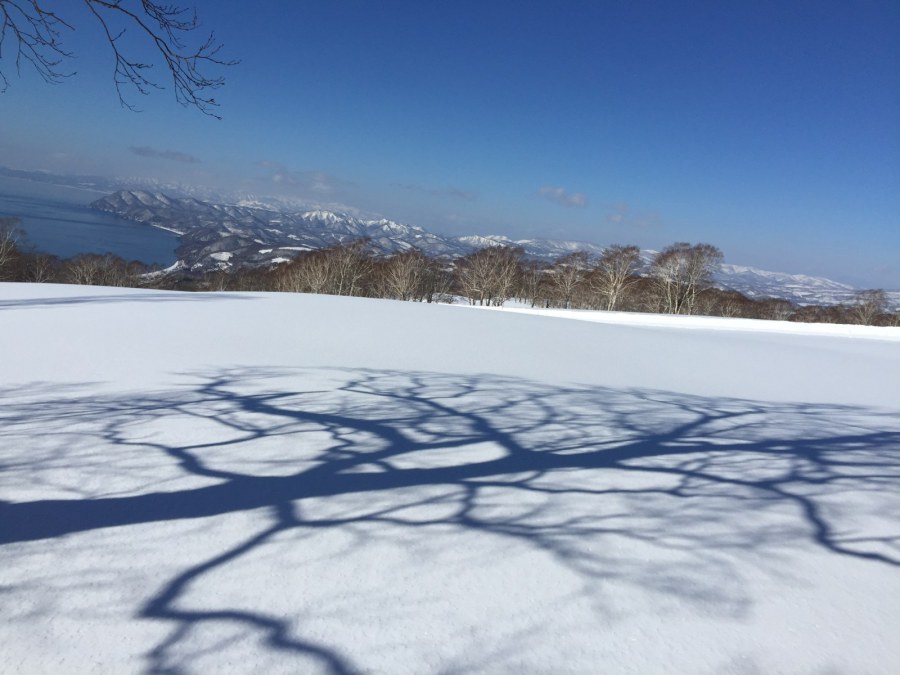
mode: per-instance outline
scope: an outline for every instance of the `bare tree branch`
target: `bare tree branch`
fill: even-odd
[[[149,75],[155,64],[131,57],[123,48],[130,38],[129,27],[154,48],[170,73],[176,100],[182,105],[196,108],[206,115],[219,118],[213,92],[224,85],[224,77],[207,75],[208,68],[234,65],[239,62],[220,57],[221,46],[212,32],[197,46],[191,46],[185,38],[200,27],[196,13],[180,6],[147,0],[82,0],[85,10],[96,20],[112,50],[114,61],[113,79],[120,102],[126,109],[137,110],[127,99],[125,89],[132,88],[142,95],[164,87]],[[55,83],[75,73],[62,70],[63,62],[74,55],[63,46],[63,30],[76,31],[76,24],[45,9],[40,0],[0,0],[0,59],[5,58],[4,47],[11,47],[17,72],[21,74],[22,63],[29,63],[45,81]],[[10,85],[6,76],[0,69],[0,93]]]
[[[46,11],[34,0],[0,0],[0,60],[4,57],[7,40],[12,40],[13,58],[17,73],[21,73],[23,63],[29,63],[47,83],[56,83],[74,73],[63,73],[59,68],[65,58],[72,57],[71,53],[63,49],[61,37],[63,29],[73,30],[72,26],[52,12]],[[5,92],[9,84],[6,75],[0,69],[0,92]]]

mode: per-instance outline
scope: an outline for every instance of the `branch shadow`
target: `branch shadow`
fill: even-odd
[[[142,302],[204,302],[224,300],[252,300],[247,294],[233,293],[207,293],[170,291],[161,293],[145,291],[141,293],[118,293],[76,296],[70,296],[0,300],[0,309],[20,309],[39,308],[51,306],[93,304],[109,304],[123,302],[133,303]]]
[[[446,555],[434,548],[451,536],[546,558],[577,580],[577,595],[592,599],[594,612],[611,612],[601,589],[611,581],[734,617],[748,611],[753,601],[740,587],[742,560],[749,554],[765,554],[771,576],[791,574],[783,561],[808,550],[890,568],[900,568],[900,421],[885,412],[843,406],[788,404],[692,396],[656,391],[553,386],[510,378],[396,371],[236,369],[182,374],[172,390],[124,396],[8,390],[0,393],[0,441],[11,450],[0,455],[0,488],[9,498],[0,502],[0,552],[32,542],[66,540],[116,528],[138,531],[148,526],[258,513],[258,522],[246,536],[175,573],[133,611],[135,617],[172,626],[167,637],[145,651],[148,672],[185,672],[221,647],[207,627],[231,626],[245,640],[262,640],[267,651],[304,659],[327,673],[355,673],[365,668],[336,637],[302,635],[305,612],[250,609],[238,603],[199,602],[195,595],[211,579],[234,572],[295,536],[346,536],[342,560],[400,541],[409,555],[425,560]],[[486,565],[477,544],[467,553],[466,564]],[[303,566],[307,561],[297,545],[286,554]]]

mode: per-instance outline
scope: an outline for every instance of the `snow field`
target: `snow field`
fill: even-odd
[[[866,336],[789,333],[775,324],[762,333],[727,321],[647,316],[641,325],[627,325],[611,314],[589,321],[350,298],[270,294],[181,294],[101,288],[0,284],[0,509],[0,670],[11,672],[491,672],[894,673],[900,652],[900,332]]]

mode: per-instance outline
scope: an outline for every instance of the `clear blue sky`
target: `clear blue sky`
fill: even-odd
[[[192,4],[240,65],[226,70],[219,121],[175,105],[171,89],[131,100],[145,110],[139,115],[120,109],[112,84],[110,52],[77,3],[55,1],[81,30],[66,37],[78,75],[51,87],[25,68],[20,78],[2,61],[12,85],[0,98],[0,164],[22,168],[155,177],[264,194],[283,194],[356,209],[450,234],[491,233],[661,247],[678,240],[718,244],[729,262],[785,271],[819,274],[865,286],[900,288],[900,1],[857,1],[645,2],[632,0],[583,2],[289,1],[206,0]]]

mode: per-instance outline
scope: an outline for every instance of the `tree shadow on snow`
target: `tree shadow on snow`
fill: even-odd
[[[7,309],[26,309],[65,305],[128,303],[159,302],[205,302],[221,300],[246,300],[253,299],[246,294],[236,293],[219,293],[175,291],[159,292],[142,291],[129,293],[115,292],[107,294],[94,294],[79,296],[65,296],[55,297],[14,299],[0,300],[0,310]]]
[[[329,672],[350,673],[363,668],[327,640],[300,637],[295,615],[229,606],[199,609],[189,590],[294,533],[352,532],[356,548],[422,531],[434,538],[474,534],[547,556],[579,578],[584,593],[602,605],[602,581],[614,580],[731,614],[744,612],[749,599],[722,581],[741,574],[735,561],[750,553],[772,562],[768,574],[786,574],[778,562],[801,549],[900,568],[900,529],[894,517],[900,492],[900,422],[885,413],[838,406],[766,403],[637,390],[553,386],[511,378],[383,371],[237,369],[223,372],[184,374],[183,384],[167,391],[117,397],[31,390],[0,392],[0,444],[13,449],[0,455],[3,494],[46,489],[55,497],[0,502],[0,545],[59,538],[112,528],[259,512],[265,522],[244,539],[181,571],[136,610],[139,617],[171,623],[173,632],[147,652],[150,672],[177,672],[192,667],[186,646],[206,624],[231,624],[276,652],[301,655]]]

